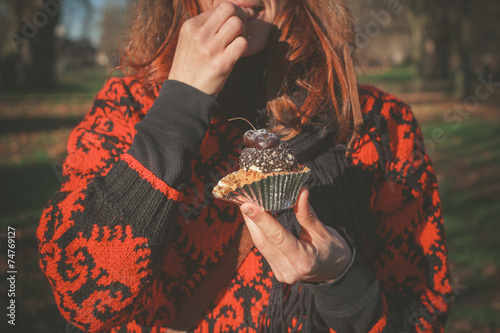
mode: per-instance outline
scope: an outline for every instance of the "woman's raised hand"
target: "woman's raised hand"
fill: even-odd
[[[254,204],[246,203],[241,206],[242,213],[254,243],[257,248],[269,263],[278,281],[290,284],[302,281],[307,282],[329,282],[338,278],[348,266],[351,260],[352,254],[350,249],[343,238],[338,232],[320,222],[308,202],[309,191],[303,190],[299,196],[298,202],[294,209],[298,221],[302,227],[298,240],[273,217]]]
[[[248,47],[248,42],[245,37],[245,24],[246,20],[256,14],[252,9],[239,7],[229,2],[225,2],[198,15],[188,20],[182,25],[171,69],[169,75],[169,79],[177,80],[192,86],[209,95],[216,97],[223,87],[236,61],[243,56]]]

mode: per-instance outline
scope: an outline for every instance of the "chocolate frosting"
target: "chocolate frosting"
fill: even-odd
[[[286,172],[294,171],[298,170],[299,166],[293,152],[285,142],[280,142],[278,146],[273,148],[267,149],[244,148],[240,156],[239,161],[240,167],[245,170],[253,170],[264,173],[281,172],[285,171]]]

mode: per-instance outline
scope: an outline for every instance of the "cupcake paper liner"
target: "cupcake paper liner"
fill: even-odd
[[[277,211],[287,209],[295,205],[301,188],[310,176],[310,171],[307,167],[305,171],[293,173],[271,175],[267,177],[236,188],[224,194],[213,192],[214,197],[241,205],[242,204],[248,202],[254,203],[267,211]]]

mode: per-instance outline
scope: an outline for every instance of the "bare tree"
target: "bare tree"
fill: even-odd
[[[412,44],[412,56],[414,64],[416,68],[417,79],[419,83],[431,79],[437,79],[446,78],[448,74],[449,43],[450,35],[448,20],[448,11],[445,1],[422,0],[407,2],[407,6],[406,15],[411,32]]]
[[[458,61],[458,65],[455,72],[454,81],[454,93],[457,98],[462,98],[468,95],[472,90],[472,72],[470,64],[470,54],[472,46],[472,37],[473,39],[472,25],[470,13],[472,4],[470,0],[447,0],[453,3],[449,5],[450,21],[451,45],[451,51],[455,56]]]
[[[1,85],[11,87],[44,88],[55,87],[57,82],[56,77],[55,28],[59,21],[62,1],[50,0],[2,0],[2,3],[11,15],[10,19],[18,26],[6,34],[10,45],[10,50],[0,58],[1,62]],[[79,0],[87,8],[91,7],[90,0]]]

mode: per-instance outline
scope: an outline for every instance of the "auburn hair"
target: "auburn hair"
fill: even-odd
[[[266,74],[267,110],[270,120],[270,128],[285,139],[293,138],[305,127],[311,124],[337,127],[337,141],[344,141],[352,130],[352,115],[351,111],[358,102],[354,74],[352,68],[352,55],[355,43],[355,30],[354,19],[344,0],[287,0],[277,18],[267,48],[268,53]],[[121,67],[129,70],[129,73],[142,78],[147,92],[152,93],[157,85],[167,78],[172,63],[180,28],[186,20],[199,14],[200,10],[196,0],[172,0],[168,1],[148,0],[141,0],[136,3],[135,13],[127,37],[128,42],[121,59]]]

